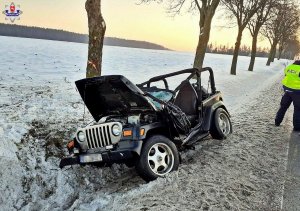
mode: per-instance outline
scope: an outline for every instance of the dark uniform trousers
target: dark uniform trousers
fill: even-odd
[[[299,91],[295,92],[287,90],[286,90],[281,100],[280,107],[277,113],[275,120],[275,124],[277,124],[279,125],[283,120],[285,114],[287,110],[293,101],[294,107],[293,123],[295,131],[296,130],[300,130],[300,93]]]

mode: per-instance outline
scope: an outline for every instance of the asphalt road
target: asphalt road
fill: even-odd
[[[289,211],[296,211],[300,210],[300,133],[298,132],[292,132],[290,138],[289,151],[287,169],[287,179],[285,183],[284,190],[282,209],[282,210]]]

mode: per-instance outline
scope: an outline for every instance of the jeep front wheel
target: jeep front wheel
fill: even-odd
[[[144,180],[149,181],[155,180],[156,178],[165,176],[166,174],[170,172],[178,169],[179,163],[179,154],[177,149],[174,143],[164,136],[156,135],[151,137],[144,143],[140,157],[138,162],[136,166],[136,169],[138,173]]]

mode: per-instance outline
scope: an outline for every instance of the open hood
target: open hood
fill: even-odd
[[[76,81],[75,83],[80,94],[85,104],[89,110],[95,120],[98,121],[104,116],[111,115],[126,115],[130,113],[138,112],[148,110],[154,110],[153,105],[149,102],[147,98],[143,96],[143,92],[135,85],[123,76],[119,75],[111,75],[109,76],[104,76],[84,79]]]

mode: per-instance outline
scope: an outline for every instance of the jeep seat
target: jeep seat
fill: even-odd
[[[177,106],[186,114],[192,125],[194,125],[195,121],[196,121],[198,116],[197,107],[197,103],[198,97],[196,92],[194,88],[190,83],[188,80],[186,80],[182,82],[179,89],[174,101],[174,104]]]

